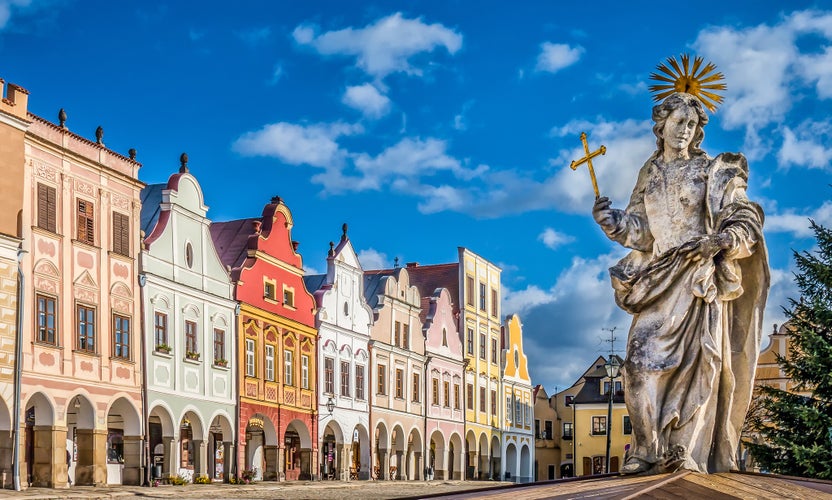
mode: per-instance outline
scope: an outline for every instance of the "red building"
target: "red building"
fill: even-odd
[[[217,250],[224,263],[232,268],[232,279],[235,284],[235,298],[241,303],[238,317],[239,427],[238,463],[254,473],[255,478],[263,480],[285,480],[310,479],[318,474],[313,464],[318,464],[317,433],[317,406],[315,305],[303,282],[302,258],[297,252],[297,242],[291,241],[292,216],[289,210],[278,196],[265,206],[262,217],[212,224],[211,233]]]

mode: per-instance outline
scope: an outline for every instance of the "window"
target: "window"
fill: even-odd
[[[409,349],[409,324],[404,324],[402,328],[402,347],[405,349]]]
[[[155,341],[155,346],[168,346],[167,325],[167,315],[159,312],[155,312],[154,319]]]
[[[499,301],[498,300],[497,290],[493,288],[491,290],[491,315],[495,317],[498,317],[498,305]]]
[[[574,430],[572,422],[563,422],[563,432],[562,436],[564,440],[569,440],[573,439],[573,430]],[[546,422],[550,425],[547,427],[551,428],[551,422]]]
[[[507,394],[506,399],[506,417],[505,417],[507,421],[512,422],[514,417],[512,413],[511,396]]]
[[[325,373],[324,381],[325,379],[324,392],[328,394],[334,394],[334,358],[326,357],[324,363]]]
[[[473,328],[468,328],[467,333],[467,351],[469,355],[473,356],[474,352],[474,332]]]
[[[564,403],[567,407],[571,406],[573,401],[574,397],[573,395],[566,395],[564,399]]]
[[[534,433],[537,439],[538,438],[542,438],[540,439],[546,438],[540,434],[540,421],[539,419],[535,419],[534,424]]]
[[[95,352],[95,309],[82,305],[77,305],[76,309],[77,315],[77,348],[82,351]]]
[[[474,304],[474,278],[471,276],[466,276],[466,304],[473,306]]]
[[[185,246],[185,262],[187,266],[189,269],[192,267],[194,254],[193,253],[193,247],[191,243],[187,242]]]
[[[284,353],[284,381],[285,385],[293,385],[293,374],[294,370],[293,365],[293,351],[287,350]]]
[[[394,326],[394,346],[399,347],[401,343],[401,324],[399,321],[395,321]]]
[[[223,362],[227,362],[227,359],[225,357],[225,331],[220,329],[214,329],[214,363],[217,364]]]
[[[492,390],[491,393],[491,415],[496,417],[497,413],[497,395],[496,390]]]
[[[523,425],[525,416],[523,406],[521,401],[516,397],[514,401],[515,403],[515,416],[516,418],[515,423],[517,427]]]
[[[438,406],[439,404],[439,379],[437,378],[433,378],[432,381],[432,404]]]
[[[454,409],[458,410],[461,408],[460,401],[460,384],[454,384]]]
[[[305,355],[301,355],[301,389],[309,389],[309,356]]]
[[[126,359],[130,360],[130,318],[115,314],[113,316],[113,356],[117,358]]]
[[[482,311],[486,311],[486,287],[485,283],[479,282],[479,309]]]
[[[378,365],[377,370],[377,394],[382,395],[386,395],[386,365]]]
[[[592,435],[606,435],[606,416],[592,416]]]
[[[447,337],[447,331],[444,327],[442,331],[442,345],[443,347],[447,347],[448,346]]]
[[[349,362],[342,361],[340,365],[341,386],[340,395],[343,397],[351,397],[350,386],[349,388],[350,378],[350,366]]]
[[[275,288],[275,284],[272,282],[264,281],[264,298],[272,300],[275,300],[275,295],[276,293]]]
[[[91,245],[95,245],[94,230],[94,206],[92,202],[79,199],[77,201],[77,240]]]
[[[395,369],[395,381],[394,379],[395,386],[395,397],[398,398],[403,399],[403,395],[404,371],[401,369]]]
[[[185,344],[186,352],[193,353],[197,353],[197,326],[195,322],[185,320]]]
[[[37,299],[38,328],[37,335],[37,341],[43,343],[57,345],[55,316],[56,314],[56,299],[54,298],[38,294]]]
[[[250,339],[245,339],[246,351],[246,376],[253,377],[255,376],[255,341]]]
[[[625,435],[631,435],[632,433],[632,426],[631,421],[629,415],[625,415],[623,418],[623,427],[622,427],[624,436]]]
[[[113,225],[112,229],[113,245],[113,252],[121,255],[128,256],[130,255],[130,231],[129,216],[118,212],[113,212]]]
[[[274,364],[275,360],[274,353],[274,345],[265,345],[265,380],[270,381],[275,381],[274,370]]]
[[[486,358],[486,335],[483,333],[480,334],[479,351],[480,349],[479,355],[480,359],[485,360]]]
[[[480,387],[479,394],[480,401],[479,402],[479,411],[484,413],[486,410],[486,391],[485,387]]]
[[[364,365],[357,365],[355,368],[355,379],[356,399],[361,400],[365,400],[364,391]]]
[[[412,393],[412,401],[418,403],[420,402],[421,385],[420,384],[420,373],[414,373],[412,381],[413,382]]]
[[[497,350],[498,352],[497,339],[492,337],[491,342],[491,363],[496,364],[497,364]]]
[[[450,382],[448,381],[444,381],[443,384],[443,390],[444,388],[443,395],[444,399],[443,400],[443,406],[446,407],[450,407],[450,403],[451,399],[450,394]]]
[[[290,307],[294,307],[294,289],[284,287],[283,292],[283,301],[284,305]]]
[[[471,384],[467,384],[467,407],[470,411],[474,409],[474,394],[473,385]]]
[[[37,189],[37,224],[39,228],[55,233],[56,231],[56,187],[47,186],[38,182]]]

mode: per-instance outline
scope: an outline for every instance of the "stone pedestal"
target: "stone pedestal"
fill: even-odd
[[[106,458],[107,460],[107,433],[105,430],[93,429],[77,429],[76,434],[78,454],[75,477],[75,484],[81,486],[99,486],[106,485],[107,481]]]
[[[122,484],[127,485],[141,485],[143,480],[141,462],[142,464],[142,453],[143,441],[141,436],[124,436],[124,450],[123,454],[124,466],[122,472]]]

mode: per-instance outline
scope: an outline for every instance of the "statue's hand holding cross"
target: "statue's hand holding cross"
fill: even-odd
[[[591,159],[599,155],[604,155],[606,151],[606,147],[602,144],[599,149],[591,153],[588,146],[586,133],[582,132],[580,138],[583,144],[585,156],[577,160],[571,162],[570,167],[572,170],[576,170],[581,164],[586,163],[589,171],[594,190],[596,201],[600,196],[600,195],[594,170]]]

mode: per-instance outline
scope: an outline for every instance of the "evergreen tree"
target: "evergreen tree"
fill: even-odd
[[[790,345],[787,357],[778,356],[778,364],[792,381],[788,392],[772,387],[760,387],[759,411],[750,414],[752,428],[764,439],[758,443],[745,442],[761,469],[774,473],[832,480],[832,231],[811,221],[811,227],[817,239],[817,252],[794,252],[797,269],[795,280],[801,295],[799,301],[790,300],[790,307],[784,310],[789,319]]]

